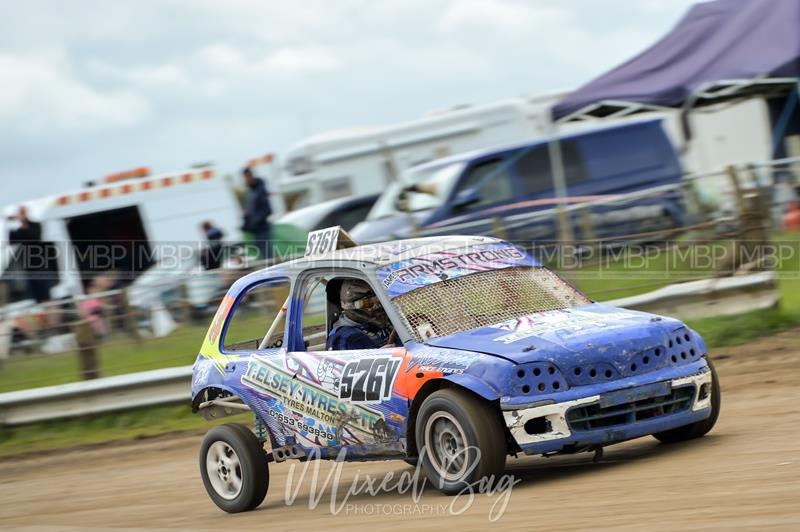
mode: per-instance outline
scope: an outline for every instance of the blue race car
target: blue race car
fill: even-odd
[[[713,427],[720,409],[719,383],[701,336],[678,320],[593,302],[515,245],[489,237],[425,238],[349,247],[330,229],[310,234],[306,257],[249,274],[233,284],[217,311],[194,366],[192,409],[210,419],[250,411],[255,417],[255,431],[238,424],[219,425],[207,433],[201,448],[200,465],[203,481],[212,500],[226,512],[254,509],[264,500],[268,484],[268,462],[290,459],[386,460],[394,458],[420,462],[427,477],[444,493],[457,493],[466,486],[502,474],[507,455],[566,453],[600,450],[605,446],[650,434],[667,443],[701,437]],[[343,285],[354,280],[369,288],[374,302],[370,308],[381,313],[389,334],[369,348],[326,349],[344,314],[359,304],[343,304]]]

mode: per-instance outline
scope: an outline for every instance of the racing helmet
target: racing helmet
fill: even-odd
[[[388,318],[378,298],[370,287],[365,281],[352,279],[347,279],[342,282],[340,293],[341,308],[344,315],[348,318],[358,323],[368,323],[376,326],[380,328],[385,328],[388,324]]]

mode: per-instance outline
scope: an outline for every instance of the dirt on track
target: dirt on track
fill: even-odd
[[[148,528],[301,530],[306,529],[425,529],[478,530],[493,526],[509,529],[548,530],[599,528],[630,529],[800,529],[800,329],[742,346],[721,350],[714,357],[723,387],[722,415],[714,430],[703,439],[667,446],[649,437],[607,448],[603,459],[595,464],[590,453],[567,456],[509,458],[506,471],[521,481],[512,488],[505,512],[496,523],[489,523],[490,513],[503,505],[501,496],[477,495],[467,509],[468,500],[443,496],[428,486],[415,502],[410,492],[344,497],[356,476],[363,481],[366,474],[380,481],[387,472],[412,473],[411,468],[398,461],[343,464],[335,502],[337,513],[332,513],[330,485],[314,509],[309,469],[292,505],[287,506],[285,495],[291,465],[273,464],[268,498],[255,512],[226,515],[210,502],[199,479],[197,453],[202,435],[165,436],[157,439],[0,462],[0,528],[62,529],[69,528]],[[331,462],[319,462],[320,486],[334,466]]]

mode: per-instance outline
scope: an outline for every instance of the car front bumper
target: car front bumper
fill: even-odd
[[[560,401],[545,399],[521,408],[503,405],[503,417],[512,436],[525,454],[536,454],[575,450],[607,445],[683,426],[707,418],[711,412],[711,372],[706,366],[692,374],[644,383],[631,383],[618,389],[607,389],[591,395]]]

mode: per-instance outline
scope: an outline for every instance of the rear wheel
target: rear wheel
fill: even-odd
[[[269,479],[266,455],[261,444],[256,437],[248,428],[238,424],[228,424],[215,427],[206,434],[200,449],[200,464],[201,476],[208,495],[217,506],[226,512],[233,513],[252,510],[264,501],[268,487]]]
[[[464,391],[453,389],[445,389],[433,393],[423,402],[418,415],[416,426],[416,439],[419,456],[427,476],[442,493],[451,494],[458,493],[468,486],[487,478],[497,479],[503,472],[506,456],[505,432],[499,416],[486,402]]]
[[[711,373],[712,380],[711,387],[711,415],[706,419],[680,427],[662,432],[657,433],[653,435],[658,440],[665,443],[673,443],[702,437],[712,429],[718,418],[721,405],[721,396],[718,376],[711,360],[707,360]]]

